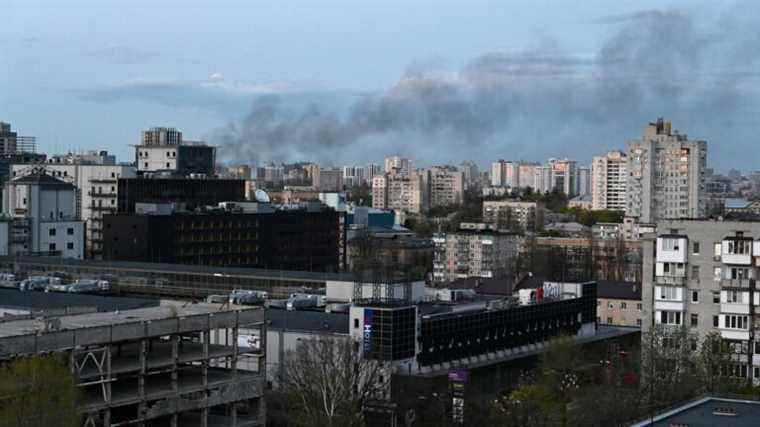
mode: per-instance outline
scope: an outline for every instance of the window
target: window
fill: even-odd
[[[614,304],[610,302],[609,304],[608,302],[608,309],[614,309]]]
[[[719,327],[719,316],[715,315],[713,317],[713,327]]]
[[[715,260],[719,260],[721,256],[722,248],[721,250],[722,246],[721,243],[715,243],[714,246],[714,258]]]
[[[699,242],[693,242],[693,254],[698,255],[700,252],[700,246]]]
[[[694,303],[698,303],[699,301],[699,291],[695,290],[694,289],[691,293],[692,297],[691,298],[691,302]]]
[[[599,300],[597,300],[597,306],[601,306],[601,301]]]
[[[56,236],[56,230],[55,228],[51,228],[50,230],[49,228],[49,236]]]
[[[721,268],[719,267],[715,267],[714,270],[714,276],[713,280],[718,283],[721,279]]]
[[[68,242],[67,245],[67,249],[72,250],[74,249],[74,243],[72,242]]]
[[[690,346],[692,351],[698,350],[697,349],[697,340],[695,339],[691,339],[690,342]]]
[[[607,317],[607,324],[613,324],[613,318],[611,317]]]
[[[624,310],[627,309],[627,303],[625,302],[621,302],[620,304],[620,308]]]
[[[641,326],[642,325],[642,321],[639,317],[636,322],[637,322],[637,326]]]
[[[166,164],[166,168],[170,168],[170,163],[167,162]]]
[[[148,164],[146,161],[144,164],[145,169],[146,168],[148,168]]]
[[[748,329],[748,325],[747,316],[739,315],[725,315],[725,323],[724,328],[729,329],[737,329],[744,330]]]
[[[736,267],[732,267],[731,269],[730,267],[730,278],[736,280],[750,279],[749,269],[747,268]]]
[[[642,303],[637,303],[637,310],[641,311],[642,309]]]
[[[359,328],[359,320],[360,319],[356,318],[354,320],[354,328],[357,329]]]
[[[68,229],[67,227],[67,235],[74,235],[74,229],[73,227],[69,227]]]
[[[727,253],[735,255],[746,255],[750,254],[751,248],[751,242],[747,240],[728,240],[728,249]]]
[[[54,243],[50,243],[49,246],[49,251],[55,251],[56,249],[56,244]]]
[[[679,239],[675,238],[663,238],[662,242],[662,246],[664,251],[678,251],[679,249]]]
[[[698,314],[692,314],[690,315],[691,327],[698,327]]]
[[[673,311],[660,311],[661,316],[660,319],[662,324],[681,325],[681,312]]]
[[[691,277],[692,279],[697,281],[699,280],[699,276],[700,270],[699,266],[695,265],[693,265],[691,271]]]
[[[736,303],[740,304],[744,303],[743,298],[743,293],[740,291],[733,290],[731,291],[726,291],[726,302],[729,303]]]
[[[713,291],[712,293],[713,299],[713,303],[719,304],[720,302],[720,293],[717,291]]]
[[[674,287],[662,286],[660,289],[660,298],[658,299],[665,300],[673,300],[677,301],[680,300],[678,296],[678,288]]]

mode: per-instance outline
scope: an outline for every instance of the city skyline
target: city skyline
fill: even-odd
[[[338,2],[312,9],[300,2],[244,10],[232,1],[212,9],[193,2],[186,8],[171,8],[177,19],[138,33],[128,24],[151,18],[152,9],[140,2],[123,9],[124,22],[114,23],[113,6],[82,3],[71,12],[42,1],[37,7],[11,5],[9,23],[0,33],[0,45],[6,54],[0,61],[0,117],[25,133],[37,136],[40,151],[52,152],[104,148],[127,159],[126,145],[138,142],[138,130],[158,125],[174,126],[220,147],[220,160],[333,161],[347,164],[397,153],[433,164],[472,159],[484,166],[496,158],[540,160],[550,157],[569,157],[587,165],[593,154],[624,147],[625,141],[638,136],[641,123],[663,115],[691,137],[707,140],[712,145],[711,167],[752,169],[754,158],[737,154],[752,148],[757,125],[751,117],[755,109],[756,43],[749,37],[757,16],[741,2],[723,3],[717,11],[712,4],[699,2],[640,2],[618,5],[592,1],[566,14],[547,6],[535,11],[524,2],[495,10],[488,1],[465,6],[448,4],[431,17],[424,2],[407,5],[408,18],[394,2],[383,6],[348,6]],[[175,26],[203,22],[214,28],[224,21],[226,31],[179,32],[190,41],[178,37]],[[63,35],[55,38],[44,25],[60,13],[73,19],[54,28]],[[376,15],[381,23],[366,33],[355,28]],[[335,25],[327,35],[313,31],[320,18]],[[246,26],[261,16],[272,17],[270,25]],[[483,23],[482,29],[472,30],[467,18]],[[527,22],[544,22],[540,31]],[[349,31],[356,40],[339,40]],[[722,115],[710,113],[720,107]]]

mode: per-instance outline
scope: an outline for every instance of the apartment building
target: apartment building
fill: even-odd
[[[102,227],[104,215],[116,212],[118,196],[118,179],[123,178],[134,178],[136,174],[135,166],[115,163],[108,153],[89,154],[85,157],[73,156],[53,156],[43,165],[15,164],[11,165],[11,173],[13,177],[21,177],[30,173],[34,170],[39,169],[51,176],[75,186],[75,217],[85,222],[86,231],[85,255],[96,259],[102,256],[103,244]]]
[[[316,190],[324,192],[333,192],[342,191],[344,183],[343,179],[344,171],[341,169],[321,169],[314,175],[313,182],[313,186]]]
[[[527,231],[533,231],[542,230],[544,223],[544,204],[540,202],[533,202],[514,200],[502,200],[500,201],[483,201],[482,216],[485,223],[498,225],[505,228],[517,228]]]
[[[141,144],[135,146],[135,160],[139,174],[160,172],[180,176],[187,176],[191,174],[198,174],[212,176],[215,172],[215,162],[216,148],[201,142],[183,140],[182,133],[174,128],[156,127],[142,132]]]
[[[408,176],[389,174],[375,176],[372,181],[373,208],[394,210],[417,214],[425,212],[429,209],[429,196],[427,173],[413,172]]]
[[[739,376],[760,382],[760,340],[755,335],[760,326],[760,318],[756,311],[760,304],[760,293],[756,289],[760,259],[760,222],[738,221],[673,220],[658,222],[655,233],[648,235],[643,242],[643,296],[642,329],[644,333],[656,324],[679,326],[685,325],[701,336],[715,331],[730,345],[734,352],[732,371]]]
[[[531,186],[533,190],[540,193],[544,193],[552,191],[553,187],[552,182],[552,170],[551,166],[536,166],[534,169],[533,182]]]
[[[611,151],[603,155],[594,157],[592,163],[592,209],[597,210],[610,210],[625,211],[627,202],[626,195],[626,190],[628,178],[627,167],[627,157],[625,153],[618,151]]]
[[[13,179],[6,184],[3,190],[3,215],[10,218],[8,231],[3,240],[9,247],[8,253],[12,255],[46,254],[59,255],[65,258],[83,259],[84,253],[84,224],[76,214],[76,188],[71,184],[49,175],[42,169],[36,169],[27,175]]]
[[[428,173],[429,175],[430,207],[458,205],[463,203],[464,195],[464,173],[455,169],[457,168],[442,166],[436,166],[429,169]]]
[[[619,326],[641,326],[642,322],[641,318],[643,309],[641,284],[636,282],[623,282],[600,280],[597,283],[597,321],[599,324]]]
[[[510,263],[517,256],[521,240],[520,236],[513,233],[501,232],[491,225],[487,224],[463,223],[459,231],[455,232],[435,234],[433,238],[434,247],[433,266],[433,282],[441,284],[448,283],[458,279],[473,277],[488,278],[500,278],[505,277],[511,272]]]
[[[638,222],[649,223],[664,219],[703,218],[705,213],[705,172],[707,160],[707,143],[702,140],[690,140],[686,135],[672,129],[671,123],[660,118],[654,123],[649,123],[645,128],[642,138],[628,141],[627,171],[628,175],[626,194],[627,199],[626,216],[636,218]]]
[[[549,159],[549,165],[551,168],[551,186],[550,191],[555,190],[560,191],[569,196],[577,195],[578,170],[577,161],[566,159]]]
[[[389,174],[394,173],[394,172],[398,175],[405,176],[409,176],[412,172],[412,163],[410,159],[399,156],[391,156],[385,158],[384,171]]]

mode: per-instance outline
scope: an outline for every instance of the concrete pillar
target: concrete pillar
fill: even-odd
[[[178,369],[179,349],[179,335],[172,335],[171,339],[172,347],[172,364],[171,379],[173,393],[178,391],[178,374],[177,367]]]
[[[208,388],[208,378],[209,356],[209,349],[210,331],[203,331],[202,334],[203,357],[202,364],[202,384],[204,388]]]

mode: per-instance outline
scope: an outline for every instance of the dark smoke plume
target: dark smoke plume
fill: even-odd
[[[474,158],[481,161],[498,157],[539,159],[549,155],[570,155],[586,160],[595,153],[623,146],[626,139],[636,137],[644,123],[661,115],[671,118],[682,131],[710,140],[709,123],[717,123],[715,116],[740,115],[748,105],[746,90],[756,78],[759,40],[755,32],[735,22],[722,22],[715,33],[698,29],[689,15],[676,11],[645,11],[634,14],[609,17],[596,22],[611,33],[595,56],[581,57],[565,52],[557,41],[543,39],[534,46],[518,51],[488,53],[475,58],[455,72],[441,70],[439,61],[414,63],[400,80],[385,92],[360,96],[347,111],[335,111],[316,102],[303,107],[293,107],[286,96],[270,95],[257,98],[245,120],[214,132],[212,140],[220,146],[221,160],[259,163],[265,161],[313,160],[330,163],[353,160],[364,161],[397,151],[430,162]]]

